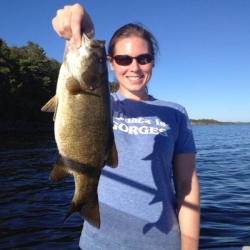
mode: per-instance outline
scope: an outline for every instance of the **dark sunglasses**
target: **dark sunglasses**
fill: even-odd
[[[117,64],[123,66],[127,66],[131,64],[134,58],[135,60],[136,58],[137,63],[141,65],[144,65],[149,63],[153,60],[153,56],[150,54],[143,54],[136,57],[132,57],[127,55],[117,55],[110,58],[113,58]]]

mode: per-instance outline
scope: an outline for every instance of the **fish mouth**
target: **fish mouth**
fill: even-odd
[[[83,33],[82,38],[82,44],[86,45],[85,46],[90,48],[91,49],[100,48],[101,46],[101,48],[105,47],[105,42],[107,41],[103,40],[98,40],[90,39],[86,36],[87,35]]]
[[[82,90],[87,92],[91,92],[100,87],[103,77],[106,73],[106,63],[105,40],[99,40],[89,39],[83,32],[82,37],[82,46],[78,49],[73,46],[71,50],[73,53],[68,55],[68,61],[65,62],[68,71],[72,78],[74,78],[74,82],[78,82],[80,84],[74,84],[74,86],[68,86],[69,90],[74,94],[74,93],[78,94]]]

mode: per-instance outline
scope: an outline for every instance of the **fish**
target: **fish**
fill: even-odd
[[[83,219],[95,227],[99,229],[101,223],[97,190],[101,171],[105,165],[114,168],[118,166],[118,155],[114,138],[110,92],[109,86],[107,64],[107,57],[105,47],[105,41],[90,39],[83,33],[82,36],[82,45],[79,49],[75,46],[72,40],[66,42],[63,62],[60,68],[57,84],[55,96],[44,105],[41,110],[45,112],[54,112],[54,133],[58,151],[58,157],[50,174],[50,180],[54,182],[60,181],[70,176],[74,176],[75,189],[72,201],[69,209],[62,223],[62,227],[65,222],[73,213],[78,212]]]

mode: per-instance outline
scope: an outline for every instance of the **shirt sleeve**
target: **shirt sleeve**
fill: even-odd
[[[193,152],[196,153],[196,148],[193,135],[192,129],[188,115],[185,109],[183,109],[183,110],[180,114],[178,123],[179,127],[178,136],[175,143],[174,154],[174,155],[178,154],[189,153]]]

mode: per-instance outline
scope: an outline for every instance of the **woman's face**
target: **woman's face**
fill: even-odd
[[[111,61],[109,57],[111,71],[112,69],[115,73],[116,78],[119,84],[119,92],[124,96],[128,98],[139,100],[143,100],[148,98],[147,93],[145,89],[146,84],[148,83],[150,79],[152,74],[152,69],[155,61],[153,61],[147,64],[143,65],[138,64],[137,60],[133,59],[131,64],[127,66],[122,66],[117,64],[114,59]],[[115,47],[113,56],[118,55],[128,55],[132,57],[136,57],[140,55],[150,53],[149,50],[147,41],[138,37],[134,36],[132,37],[124,38],[118,41]]]

